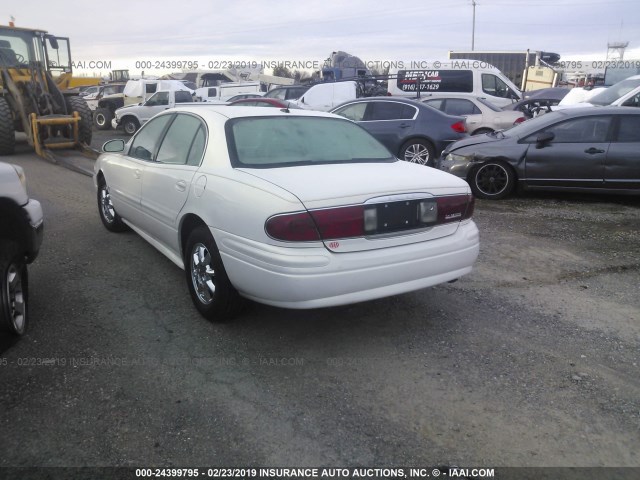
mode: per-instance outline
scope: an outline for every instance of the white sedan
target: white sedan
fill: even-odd
[[[399,160],[362,128],[350,121],[331,114],[297,110],[195,105],[171,109],[152,118],[126,144],[121,140],[107,141],[95,165],[98,211],[105,228],[116,233],[130,227],[185,271],[193,302],[202,315],[214,321],[230,318],[237,312],[243,297],[274,306],[302,309],[346,304],[403,293],[454,280],[470,272],[479,252],[479,234],[472,218],[474,200],[467,182],[449,174]]]
[[[485,99],[471,94],[457,93],[452,93],[429,97],[427,94],[422,101],[426,104],[451,115],[466,117],[466,124],[470,135],[476,135],[488,133],[498,130],[506,130],[526,120],[526,118],[522,112],[502,110]]]

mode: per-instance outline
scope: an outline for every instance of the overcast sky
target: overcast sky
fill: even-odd
[[[447,58],[448,50],[470,50],[472,33],[472,0],[420,0],[374,2],[370,0],[227,0],[83,1],[67,0],[62,7],[58,2],[22,0],[3,2],[0,8],[0,23],[7,24],[11,16],[15,17],[16,26],[44,29],[55,35],[70,37],[74,60],[112,61],[112,68],[128,68],[136,74],[135,61],[171,59],[210,61],[237,60],[281,60],[322,61],[336,50],[343,50],[369,61],[426,60]],[[476,0],[475,50],[541,50],[559,53],[564,59],[606,60],[608,42],[629,41],[625,59],[640,59],[640,0]]]

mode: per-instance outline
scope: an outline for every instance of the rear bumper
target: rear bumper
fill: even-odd
[[[471,220],[459,225],[455,234],[438,239],[396,247],[359,252],[334,253],[321,246],[306,248],[282,248],[250,241],[218,231],[212,232],[218,243],[224,264],[231,281],[242,295],[258,302],[280,307],[302,309],[333,306],[354,303],[399,294],[424,288],[456,279],[470,272],[479,252],[479,236],[477,227]]]

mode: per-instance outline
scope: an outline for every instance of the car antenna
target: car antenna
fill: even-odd
[[[280,111],[284,112],[285,113],[290,113],[289,107],[289,103],[288,101],[285,107],[280,109]]]

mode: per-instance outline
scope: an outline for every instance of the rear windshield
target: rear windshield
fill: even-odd
[[[267,168],[314,164],[371,162],[387,162],[396,160],[385,147],[362,128],[347,120],[328,118],[289,116],[285,117],[258,117],[238,118],[230,120],[226,126],[230,157],[234,167]]]

